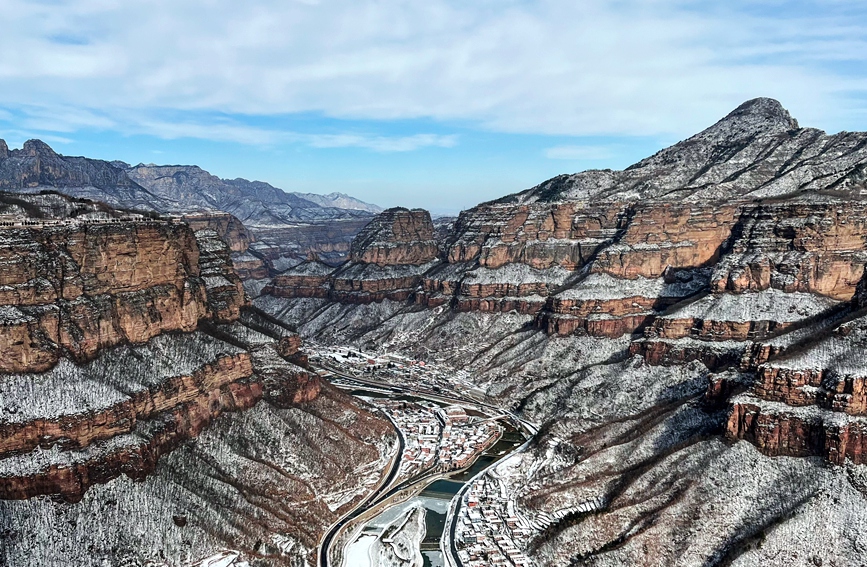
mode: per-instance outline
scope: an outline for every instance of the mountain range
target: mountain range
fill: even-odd
[[[259,234],[269,250],[268,257],[280,266],[304,257],[310,250],[338,262],[342,260],[352,237],[382,208],[362,202],[340,192],[323,195],[286,192],[267,183],[242,179],[223,180],[195,166],[130,165],[120,161],[110,162],[82,157],[61,156],[40,140],[29,140],[19,149],[9,150],[6,143],[0,139],[0,190],[31,193],[52,189],[71,196],[107,203],[111,206],[169,214],[229,213],[250,229],[254,241]]]
[[[399,374],[375,374],[378,360],[413,361],[412,386],[432,385],[433,396],[455,395],[525,425],[530,438],[487,468],[473,468],[447,513],[443,550],[456,565],[660,566],[860,565],[867,547],[867,197],[864,191],[867,133],[830,134],[800,126],[777,100],[762,98],[746,102],[705,130],[622,171],[597,170],[555,177],[525,191],[471,207],[453,221],[434,223],[428,211],[399,207],[319,224],[326,231],[357,221],[338,264],[279,242],[296,202],[262,183],[215,180],[196,167],[135,166],[48,155],[38,141],[12,152],[0,147],[0,302],[0,561],[13,565],[204,565],[208,556],[225,565],[310,565],[323,559],[316,546],[376,492],[391,464],[414,452],[392,422],[368,400],[337,390],[306,355],[328,349],[366,369],[357,376],[393,380]],[[203,202],[224,212],[153,218],[59,194],[73,186],[117,199]],[[406,566],[418,558],[412,539],[392,531],[382,540]],[[288,258],[281,271],[256,262],[262,258]],[[232,200],[240,191],[253,199],[249,207]],[[379,396],[397,384],[378,384]]]

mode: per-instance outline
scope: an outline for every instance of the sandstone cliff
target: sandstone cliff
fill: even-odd
[[[623,171],[593,171],[557,177],[526,191],[464,211],[449,230],[436,235],[437,257],[418,254],[403,278],[396,265],[372,263],[395,250],[413,250],[383,228],[369,229],[389,241],[388,247],[366,237],[353,243],[353,262],[330,273],[309,263],[284,279],[276,279],[255,305],[298,326],[299,332],[316,340],[398,351],[468,373],[488,399],[541,426],[529,450],[497,468],[490,481],[534,527],[509,534],[540,565],[806,565],[821,562],[817,549],[828,550],[825,534],[834,542],[833,562],[854,565],[866,540],[853,526],[865,521],[865,360],[863,352],[867,228],[864,224],[864,169],[867,165],[867,133],[830,134],[800,126],[775,100],[759,99],[745,103],[712,127]],[[385,215],[370,226],[391,226]],[[415,250],[425,247],[425,231]]]
[[[249,306],[226,241],[243,241],[243,229],[229,216],[168,221],[121,213],[96,203],[51,193],[13,197],[0,193],[0,214],[14,220],[0,225],[0,457],[0,563],[17,565],[146,563],[157,558],[176,566],[229,547],[274,566],[286,560],[309,561],[319,537],[337,514],[362,498],[378,481],[396,445],[391,426],[308,373],[299,336],[286,325]],[[229,524],[217,525],[212,518],[230,508],[235,516]],[[110,526],[101,523],[119,501],[124,502]],[[146,525],[153,540],[129,542]],[[235,522],[251,521],[257,528],[235,529]],[[86,534],[76,533],[77,522],[90,526]],[[279,514],[262,524],[262,516],[279,510]],[[349,455],[358,468],[345,467]],[[224,494],[230,485],[243,492]],[[231,468],[245,458],[248,465]],[[319,429],[324,438],[313,443]]]
[[[381,213],[363,229],[353,241],[349,261],[338,268],[331,268],[313,255],[307,261],[288,270],[273,279],[263,292],[274,296],[285,297],[326,297],[349,303],[370,303],[386,299],[403,301],[413,297],[423,274],[439,263],[440,250],[434,236],[434,227],[428,211],[393,208]]]

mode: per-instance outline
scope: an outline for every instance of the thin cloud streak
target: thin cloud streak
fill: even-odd
[[[613,158],[616,154],[611,148],[603,146],[587,146],[565,145],[546,148],[544,153],[546,158],[561,160],[572,160],[576,161],[580,160],[591,161],[607,160]]]
[[[95,111],[73,108],[56,109],[39,107],[19,109],[19,117],[0,109],[0,121],[17,122],[47,141],[51,138],[65,142],[70,140],[50,133],[71,133],[83,130],[118,130],[127,135],[147,135],[166,140],[193,139],[234,143],[252,146],[265,147],[287,144],[299,144],[314,148],[361,148],[381,153],[406,152],[430,147],[451,148],[458,144],[458,136],[421,133],[405,136],[391,136],[356,132],[327,134],[305,133],[256,127],[225,119],[206,121],[178,121],[153,118],[147,113],[129,111],[113,117]]]
[[[588,0],[577,4],[568,0],[455,2],[450,0],[304,3],[214,0],[207,2],[82,0],[47,4],[10,0],[0,5],[0,19],[5,23],[0,50],[17,55],[0,60],[0,106],[38,105],[116,111],[127,109],[156,116],[158,109],[264,116],[311,112],[344,119],[384,121],[418,119],[462,122],[489,131],[566,135],[687,135],[749,98],[764,95],[778,98],[807,124],[845,126],[852,106],[867,95],[867,85],[843,65],[867,65],[867,47],[851,23],[867,13],[841,4],[779,2],[762,13],[755,2],[733,0],[722,8],[695,1]],[[378,151],[406,147],[449,147],[445,141],[381,143],[366,138],[353,145]],[[245,139],[244,133],[222,125],[215,132],[230,139]],[[113,128],[127,127],[120,119]]]

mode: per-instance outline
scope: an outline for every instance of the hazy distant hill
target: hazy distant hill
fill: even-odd
[[[0,139],[0,190],[33,193],[50,190],[103,202],[118,207],[177,214],[225,212],[235,216],[251,229],[259,252],[277,267],[293,264],[313,251],[329,262],[341,262],[348,252],[350,241],[381,208],[341,193],[323,195],[286,192],[265,182],[242,179],[221,179],[194,165],[167,165],[141,164],[133,166],[121,161],[109,161],[60,155],[41,140],[28,140],[21,149],[9,150],[5,142]]]

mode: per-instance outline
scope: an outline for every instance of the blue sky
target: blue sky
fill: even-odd
[[[861,2],[817,1],[557,0],[530,2],[514,0],[433,0],[209,1],[5,0],[0,5],[0,136],[17,148],[28,138],[42,138],[63,154],[138,162],[197,164],[219,176],[259,179],[289,190],[325,193],[338,190],[381,205],[421,206],[444,214],[532,186],[557,174],[593,168],[622,168],[706,127],[749,98],[765,95],[779,99],[802,124],[830,131],[867,130],[867,52],[861,26],[867,19],[867,5]]]

